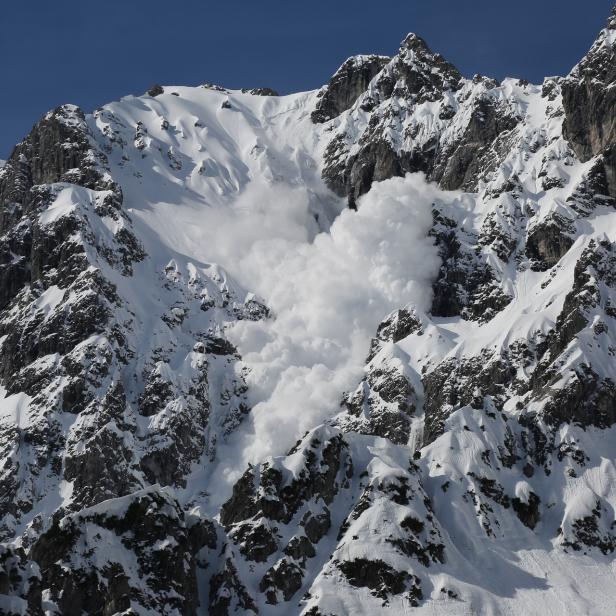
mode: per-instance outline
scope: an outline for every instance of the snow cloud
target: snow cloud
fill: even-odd
[[[248,420],[227,446],[237,451],[235,456],[225,452],[219,459],[237,462],[214,473],[227,484],[234,481],[248,463],[283,453],[308,430],[338,412],[342,392],[355,387],[361,376],[370,341],[380,321],[391,311],[411,302],[424,312],[430,307],[432,283],[441,263],[429,232],[432,222],[432,203],[443,194],[418,174],[377,183],[359,202],[357,212],[344,209],[326,232],[318,233],[308,198],[291,190],[249,189],[232,209],[245,215],[218,220],[218,236],[222,241],[210,246],[222,265],[244,286],[264,298],[276,317],[266,322],[238,322],[228,332],[250,370],[249,382],[254,408]],[[234,238],[233,244],[222,238]]]

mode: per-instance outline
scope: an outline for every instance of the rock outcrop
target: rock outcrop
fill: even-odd
[[[326,122],[338,116],[343,112],[349,109],[366,90],[370,82],[391,59],[383,56],[370,55],[372,56],[354,56],[345,61],[331,79],[327,86],[320,92],[316,108],[312,113],[311,117],[315,123]]]

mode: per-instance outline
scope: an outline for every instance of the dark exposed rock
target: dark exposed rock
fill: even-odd
[[[390,439],[394,443],[407,443],[410,431],[410,420],[416,409],[416,393],[400,361],[393,359],[384,361],[368,368],[366,376],[353,393],[346,395],[342,403],[348,413],[340,417],[336,422],[342,429],[380,436]]]
[[[123,496],[142,487],[141,483],[131,467],[132,457],[125,445],[119,426],[129,430],[132,426],[127,426],[122,422],[126,402],[122,386],[118,384],[109,390],[102,403],[105,408],[100,410],[100,420],[86,441],[87,445],[84,450],[66,457],[64,464],[64,478],[68,481],[73,481],[74,502],[76,506],[87,506],[96,504],[108,499]]]
[[[616,548],[616,534],[614,531],[614,524],[611,524],[608,530],[602,527],[601,519],[606,513],[603,505],[601,501],[597,500],[594,507],[589,515],[573,520],[563,539],[563,546],[571,548],[576,551],[581,551],[583,547],[588,548],[596,547],[604,554],[612,554]],[[561,526],[558,533],[563,534],[563,529]]]
[[[539,509],[540,505],[540,499],[534,492],[530,492],[527,503],[516,497],[512,499],[511,503],[513,508],[521,522],[530,529],[534,529],[540,519],[540,513]]]
[[[319,610],[318,606],[313,606],[306,612],[306,616],[335,616],[332,614],[326,614]]]
[[[502,225],[498,220],[498,215],[493,212],[486,216],[478,239],[478,243],[480,247],[488,246],[493,249],[496,254],[504,263],[508,262],[518,244],[518,238]]]
[[[282,601],[290,601],[297,591],[301,588],[303,580],[303,571],[298,565],[283,558],[268,570],[260,582],[259,591],[265,594],[267,604],[276,605],[279,601],[278,596],[282,595]]]
[[[164,93],[164,89],[161,85],[155,84],[147,91],[148,96],[155,97]]]
[[[570,227],[565,219],[557,215],[553,215],[552,217],[536,225],[529,233],[526,243],[526,254],[531,260],[531,268],[536,271],[544,271],[554,266],[569,249],[574,242],[568,234]]]
[[[469,122],[464,133],[459,140],[449,148],[447,154],[442,156],[440,163],[431,175],[445,190],[455,190],[461,188],[472,190],[476,185],[476,180],[481,171],[485,171],[482,167],[482,157],[501,134],[511,130],[517,125],[519,119],[513,116],[504,108],[496,104],[487,98],[480,98],[472,111]]]
[[[327,533],[331,526],[331,516],[328,508],[324,507],[321,513],[314,514],[310,512],[303,518],[302,523],[306,535],[310,541],[314,544],[318,543]]]
[[[585,426],[592,425],[602,428],[610,427],[616,423],[616,383],[610,378],[601,379],[590,367],[582,363],[575,371],[572,378],[566,386],[555,391],[545,407],[544,412],[548,421],[556,423],[576,421]]]
[[[454,359],[446,360],[423,378],[425,397],[425,425],[424,442],[429,443],[442,433],[446,419],[458,408],[468,405],[481,408],[487,403],[498,409],[502,408],[507,390],[515,375],[515,369],[505,357],[480,356],[461,360]]]
[[[392,313],[382,321],[377,330],[376,337],[380,340],[386,342],[398,342],[413,333],[421,332],[422,326],[421,321],[413,310],[405,309],[400,309]]]
[[[10,616],[25,613],[24,608],[33,616],[44,616],[40,599],[41,592],[40,583],[40,572],[36,564],[28,560],[23,549],[0,544],[0,613]],[[23,601],[22,608],[13,612],[10,608],[10,599],[14,599],[18,597]]]
[[[563,126],[563,133],[580,159],[585,161],[602,152],[616,142],[616,94],[612,86],[616,81],[616,68],[614,47],[606,33],[616,31],[616,22],[613,15],[609,21],[606,31],[602,33],[589,52],[562,83],[563,106],[565,111],[565,120]]]
[[[424,522],[412,516],[408,516],[401,522],[400,527],[407,532],[407,536],[403,539],[388,539],[387,541],[392,544],[408,557],[416,560],[426,567],[430,567],[431,563],[444,563],[445,546],[440,540],[440,536],[433,531],[427,534]]]
[[[332,190],[342,195],[348,195],[349,206],[355,209],[357,199],[362,195],[368,192],[373,182],[383,181],[392,177],[403,176],[405,172],[411,170],[416,171],[425,169],[407,169],[388,142],[371,135],[359,152],[348,160],[345,167],[341,169],[334,165],[337,155],[337,144],[332,140],[325,153],[326,165],[323,172],[323,177]]]
[[[475,473],[471,471],[467,475],[473,478],[477,482],[480,492],[506,509],[508,509],[511,505],[511,499],[505,492],[503,486],[495,480],[484,477],[478,477]]]
[[[351,107],[355,102],[366,90],[370,82],[390,60],[390,58],[381,56],[372,55],[370,56],[357,56],[347,59],[330,80],[328,84],[320,93],[316,108],[311,114],[312,122],[317,123],[326,122],[334,118]]]
[[[326,150],[323,177],[330,187],[339,194],[348,196],[350,206],[354,208],[357,198],[368,191],[372,183],[416,171],[429,172],[433,163],[434,147],[422,147],[415,151],[398,153],[386,139],[387,120],[395,115],[395,111],[386,109],[373,115],[368,126],[358,141],[359,151],[352,156],[345,156],[344,139],[339,137],[333,139]],[[458,71],[438,54],[433,54],[421,37],[411,34],[402,43],[399,55],[382,67],[371,64],[375,75],[382,69],[374,83],[374,92],[362,96],[362,108],[370,111],[379,102],[399,96],[407,97],[412,104],[443,99],[445,91],[458,88],[461,77]],[[337,113],[351,106],[361,91],[354,92],[354,97],[345,97],[345,102]]]
[[[608,241],[597,242],[591,241],[576,264],[572,289],[566,296],[554,330],[545,341],[545,353],[532,378],[533,392],[537,397],[551,396],[544,410],[549,422],[578,421],[583,425],[610,426],[616,422],[616,385],[611,378],[602,378],[588,365],[582,362],[576,367],[566,385],[553,391],[553,386],[562,378],[562,369],[553,364],[589,323],[593,312],[603,304],[609,304],[609,298],[604,297],[607,289],[616,289],[616,277],[614,273],[616,265],[616,247]]]
[[[378,85],[384,97],[390,97],[394,91],[389,91],[388,86],[392,81],[403,80],[408,92],[417,103],[439,100],[446,91],[460,88],[461,75],[456,68],[437,53],[433,53],[424,40],[415,34],[411,33],[402,41],[399,54],[394,60],[390,75],[384,75]]]
[[[612,144],[603,151],[602,160],[607,182],[607,192],[612,198],[616,198],[616,144]],[[612,201],[611,205],[613,205]]]
[[[289,542],[283,553],[298,561],[302,561],[306,558],[313,558],[316,554],[315,548],[308,537],[302,535],[298,536],[294,536]]]
[[[385,562],[378,560],[356,559],[352,561],[339,562],[337,566],[352,586],[368,588],[374,596],[385,600],[393,596],[401,594],[408,590],[412,605],[417,606],[422,597],[420,581],[417,577],[404,571],[397,571]]]
[[[247,93],[258,96],[280,96],[280,94],[275,90],[271,88],[265,87],[260,87],[258,88],[246,89],[242,89],[242,92]]]
[[[234,613],[255,614],[259,613],[255,602],[239,579],[237,570],[231,559],[227,558],[221,571],[212,576],[210,583],[209,602],[209,612],[210,616],[229,616]]]
[[[237,353],[237,349],[225,338],[213,336],[208,336],[205,341],[204,352],[216,355],[233,355]]]
[[[608,196],[615,193],[610,187],[606,166],[599,158],[574,189],[571,195],[566,202],[571,205],[572,209],[581,216],[589,216],[599,205],[616,207],[616,198]]]
[[[299,474],[287,479],[274,460],[272,466],[268,463],[263,464],[260,469],[251,467],[234,486],[232,497],[221,507],[221,523],[228,528],[239,522],[260,515],[271,520],[287,523],[291,520],[302,504],[309,500],[322,500],[326,505],[331,503],[334,497],[342,486],[345,476],[351,469],[351,463],[347,451],[348,447],[341,434],[330,434],[327,429],[321,428],[305,439],[301,444],[301,450],[304,466]]]
[[[156,371],[152,371],[148,376],[143,392],[139,399],[139,406],[141,414],[145,416],[151,416],[163,410],[166,404],[172,397],[173,389],[170,383],[164,380],[161,374]]]
[[[469,320],[483,322],[491,320],[495,315],[508,305],[511,300],[498,283],[492,267],[482,258],[478,256],[477,251],[469,249],[460,242],[461,234],[455,222],[449,219],[437,210],[433,210],[434,224],[430,234],[435,238],[441,260],[441,264],[438,275],[433,287],[432,315],[439,317],[462,316]],[[477,238],[469,236],[466,239],[471,246],[477,242]]]
[[[42,535],[32,547],[28,556],[40,566],[41,576],[40,588],[47,600],[54,600],[64,615],[79,615],[83,613],[112,613],[128,609],[133,602],[145,609],[152,609],[164,615],[178,609],[183,614],[194,614],[198,604],[194,560],[192,556],[189,534],[180,505],[163,493],[153,490],[128,497],[118,510],[88,510],[63,519],[55,518],[50,529]],[[130,558],[117,562],[111,561],[102,569],[97,568],[97,555],[108,549],[108,541],[113,541],[116,551],[133,551],[136,558],[134,566]],[[137,576],[148,580],[145,587],[132,587],[130,582]],[[80,566],[66,566],[74,559],[79,559]],[[87,586],[89,593],[82,593],[83,584]],[[91,535],[85,536],[86,528],[91,529]],[[162,542],[166,547],[156,547]]]
[[[611,196],[616,198],[616,120],[616,94],[613,87],[616,82],[615,58],[616,54],[611,36],[616,29],[616,18],[612,15],[605,30],[601,34],[589,52],[562,83],[563,106],[565,113],[565,119],[563,125],[563,134],[579,158],[584,162],[599,154],[603,154],[600,161],[604,168],[608,181],[608,189]]]
[[[358,198],[369,190],[372,183],[414,172],[422,172],[446,189],[476,190],[480,179],[488,176],[509,151],[512,131],[522,120],[507,104],[498,101],[489,94],[498,85],[486,79],[477,81],[482,90],[468,103],[464,98],[452,104],[451,95],[463,88],[464,82],[459,72],[439,55],[432,52],[420,37],[409,35],[402,44],[398,55],[386,64],[355,103],[356,107],[371,114],[366,125],[356,129],[361,135],[350,140],[351,128],[346,134],[341,128],[332,138],[326,150],[323,177],[332,190],[348,198],[349,206],[354,208]],[[444,123],[457,120],[464,123],[452,138],[439,123],[426,128],[416,121],[405,122],[421,104],[438,102],[440,107],[439,118]],[[458,103],[470,106],[469,112],[458,118]],[[393,127],[402,133],[402,144],[390,137]]]
[[[79,108],[72,105],[64,105],[47,114],[32,130],[28,137],[15,147],[0,176],[0,231],[3,232],[20,217],[29,213],[31,207],[37,203],[29,191],[37,185],[66,181],[88,188],[102,190],[119,188],[103,178],[97,167],[96,158],[87,156],[90,150],[89,134],[83,113]]]
[[[231,535],[231,537],[235,544],[239,546],[240,551],[248,561],[265,562],[273,554],[278,550],[278,543],[276,538],[275,529],[265,522],[261,523],[255,523],[247,522],[236,527]]]

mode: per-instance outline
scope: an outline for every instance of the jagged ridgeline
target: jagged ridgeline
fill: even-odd
[[[359,56],[347,60],[319,91],[281,97],[268,88],[231,91],[218,86],[162,87],[105,106],[88,115],[68,104],[48,113],[18,145],[0,173],[0,615],[283,615],[326,616],[422,614],[615,614],[616,588],[613,581],[616,518],[616,9],[590,50],[570,74],[536,85],[513,79],[467,78],[416,35],[407,36],[395,57]],[[389,305],[361,346],[366,366],[284,455],[244,455],[250,442],[286,442],[291,427],[252,421],[270,378],[263,357],[277,367],[291,347],[274,345],[255,365],[255,340],[275,340],[273,324],[290,317],[262,289],[250,259],[234,259],[249,230],[223,212],[252,215],[245,196],[277,217],[301,195],[302,211],[292,235],[301,255],[343,220],[357,220],[378,183],[416,190],[420,180],[433,197],[428,244],[439,257],[423,300]],[[311,400],[296,395],[283,410],[298,422]],[[329,356],[346,352],[319,339],[312,350]],[[309,381],[316,397],[337,384]],[[330,319],[325,292],[316,319]],[[394,232],[405,237],[411,230],[398,225]]]

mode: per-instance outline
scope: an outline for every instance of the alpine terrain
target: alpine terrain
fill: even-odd
[[[144,95],[110,103],[88,115],[70,104],[46,113],[0,168],[0,613],[8,615],[210,615],[311,616],[614,615],[616,606],[616,8],[586,56],[564,77],[548,77],[540,86],[516,79],[467,78],[415,34],[407,35],[396,56],[352,56],[319,91],[282,96],[267,88],[235,91],[208,84],[196,87],[155,86]]]

